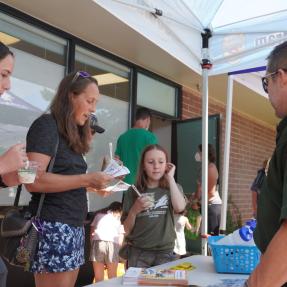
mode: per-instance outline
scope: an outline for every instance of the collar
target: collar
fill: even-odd
[[[285,128],[286,126],[287,128],[287,117],[286,117],[284,118],[280,121],[280,122],[277,127],[277,131],[276,142],[277,143],[280,138],[282,133]]]

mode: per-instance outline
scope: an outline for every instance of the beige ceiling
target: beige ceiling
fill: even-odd
[[[163,76],[188,88],[195,90],[200,90],[201,84],[201,77],[177,60],[168,54],[126,25],[111,15],[91,0],[25,0],[7,0],[2,2],[38,19],[89,42],[122,58]],[[273,127],[278,121],[267,99],[255,93],[239,84],[235,83],[234,88],[234,95],[233,108],[255,119]],[[226,91],[227,83],[226,76],[216,76],[210,78],[210,97],[214,98],[225,103],[226,99]]]

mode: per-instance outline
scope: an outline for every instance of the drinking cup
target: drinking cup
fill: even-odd
[[[18,175],[20,183],[27,184],[34,183],[39,165],[36,161],[27,161],[26,166],[18,170]]]

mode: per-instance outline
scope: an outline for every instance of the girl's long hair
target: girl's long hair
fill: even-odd
[[[92,77],[83,77],[79,76],[75,79],[77,73],[75,72],[64,77],[59,86],[56,94],[50,106],[51,115],[52,114],[56,120],[59,132],[66,140],[69,147],[77,153],[82,154],[86,154],[89,150],[89,143],[90,135],[89,120],[82,126],[78,126],[74,118],[74,108],[72,102],[72,98],[79,95],[86,89],[89,84],[93,83],[98,85],[97,80]]]
[[[168,162],[168,155],[166,150],[161,146],[157,144],[152,144],[154,145],[150,145],[145,148],[142,153],[138,171],[136,185],[140,192],[142,192],[146,189],[147,189],[148,178],[146,173],[144,169],[144,162],[146,153],[152,150],[157,150],[161,151],[165,154],[166,162]],[[159,187],[162,188],[169,188],[169,186],[167,180],[166,181],[164,174],[161,179],[159,181]]]

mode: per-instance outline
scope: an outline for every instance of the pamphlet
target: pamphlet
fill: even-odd
[[[192,263],[188,262],[183,262],[179,264],[171,267],[168,269],[175,270],[185,270],[189,271],[194,269],[196,268]]]
[[[136,285],[138,281],[138,277],[139,277],[142,271],[142,268],[133,267],[129,267],[126,271],[124,275],[123,276],[123,282],[122,280],[123,285]]]
[[[129,267],[126,273],[123,277],[123,285],[130,285],[134,284],[143,285],[168,286],[188,286],[187,274],[185,270],[158,269],[156,268],[146,268],[148,269],[143,268]]]
[[[210,285],[207,286],[209,287],[243,287],[246,280],[247,279],[223,279],[222,278],[221,283]]]
[[[127,191],[130,186],[130,185],[126,183],[121,180],[118,180],[116,179],[110,183],[111,184],[104,189],[111,192]]]
[[[112,176],[115,177],[123,176],[129,174],[130,172],[128,168],[124,166],[119,164],[116,160],[112,159],[108,165],[104,170],[103,172]]]

